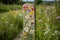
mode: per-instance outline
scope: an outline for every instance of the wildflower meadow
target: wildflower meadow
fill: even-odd
[[[23,28],[22,10],[21,9],[20,10],[12,10],[12,8],[10,8],[11,6],[9,7],[10,9],[7,11],[6,12],[0,12],[0,40],[13,40],[17,36],[17,34],[19,34],[20,31],[21,31],[22,28]],[[1,7],[1,10],[3,8],[5,10],[8,8],[8,5],[0,5],[0,6],[5,6],[5,8],[4,7]],[[18,6],[15,8],[16,9]],[[17,6],[15,5],[15,6]],[[5,9],[5,8],[7,8]]]
[[[60,40],[60,3],[59,2],[55,0],[56,1],[54,1],[49,0],[51,1],[46,0],[48,1],[39,0],[35,0],[33,1],[29,0],[31,1],[25,0],[26,1],[20,0],[1,0],[0,3],[0,40]]]
[[[57,4],[55,3],[50,4],[50,5],[44,3],[42,4],[41,4],[37,6],[36,7],[36,38],[34,39],[39,40],[59,40],[60,30],[59,32],[60,26],[60,22],[59,19],[60,21],[59,15],[60,13],[58,11],[58,13],[56,12],[60,9],[57,8],[59,8]],[[57,5],[57,6],[56,7],[56,5]],[[59,21],[59,22],[58,23],[58,21]]]

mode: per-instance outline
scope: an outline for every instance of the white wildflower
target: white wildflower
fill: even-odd
[[[12,26],[13,26],[13,24],[9,24]]]
[[[49,33],[50,31],[50,29],[48,27],[46,31],[44,34],[45,35]]]
[[[58,33],[57,29],[56,31],[55,29],[55,33]]]
[[[30,30],[30,34],[34,34],[34,30]]]
[[[6,21],[5,23],[7,24],[9,22]]]
[[[19,16],[22,16],[22,14],[19,14]]]
[[[52,9],[56,8],[54,7],[53,5]]]
[[[46,23],[45,22],[45,27],[49,28],[48,27],[50,26]]]
[[[31,20],[31,23],[34,24],[34,20]]]
[[[29,30],[28,26],[27,28],[26,26],[24,29],[25,32],[28,32]]]
[[[25,18],[28,19],[30,18],[29,15],[26,15]]]
[[[50,9],[48,6],[47,9]]]
[[[45,35],[50,31],[47,31],[43,34]]]
[[[56,33],[52,33],[53,37],[55,34]]]

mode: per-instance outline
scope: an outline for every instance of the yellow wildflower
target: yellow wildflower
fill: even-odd
[[[27,34],[27,32],[23,32],[23,35],[26,36]]]
[[[34,13],[34,11],[32,11],[31,10],[30,15],[33,15]]]
[[[12,10],[9,10],[10,13]]]
[[[14,17],[16,18],[16,14]]]
[[[0,18],[3,20],[4,18],[5,17]]]
[[[15,18],[18,16],[14,14],[13,13],[14,17]]]

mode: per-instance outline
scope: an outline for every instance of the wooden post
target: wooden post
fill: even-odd
[[[25,3],[22,8],[23,10],[23,40],[34,40],[35,38],[34,39],[35,35],[35,22],[34,13],[34,9],[35,9],[33,4],[27,3]]]

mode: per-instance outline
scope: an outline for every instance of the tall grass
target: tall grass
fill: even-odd
[[[51,6],[50,4],[50,6],[46,5],[40,5],[36,7],[37,11],[36,9],[36,38],[34,39],[39,40],[58,40],[59,38],[58,33],[59,35],[59,31],[56,29],[60,26],[57,24],[59,26],[56,26],[57,21],[56,20],[57,13],[55,12],[57,11],[55,6]]]
[[[5,13],[1,14],[0,19],[0,40],[14,40],[14,39],[21,30],[23,27],[23,23],[22,14],[19,10],[19,12],[11,10],[10,11]]]

